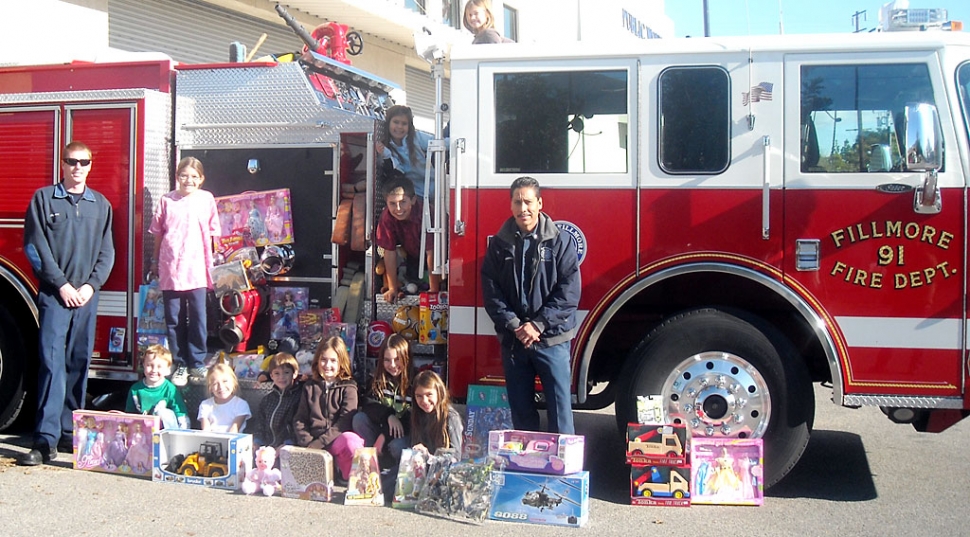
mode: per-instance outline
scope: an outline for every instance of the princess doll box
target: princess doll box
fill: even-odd
[[[762,439],[706,438],[695,440],[692,455],[691,476],[692,504],[743,505],[763,505],[763,448]]]
[[[150,479],[152,461],[151,450],[153,434],[160,429],[160,419],[156,416],[84,410],[75,410],[73,414],[73,465],[74,469],[128,475]]]
[[[248,434],[232,433],[218,433],[206,431],[165,429],[154,433],[153,440],[153,458],[152,481],[185,484],[232,490],[239,489],[243,478],[252,467],[253,461],[252,435]]]
[[[328,451],[287,445],[280,448],[280,468],[282,476],[282,497],[319,501],[331,501],[333,493],[333,461],[332,456]]]
[[[585,471],[562,476],[502,471],[494,471],[492,475],[493,490],[488,518],[493,520],[574,527],[585,526],[589,517],[589,472]]]
[[[514,430],[489,431],[488,455],[502,460],[505,470],[561,475],[575,473],[583,470],[584,454],[584,436]]]

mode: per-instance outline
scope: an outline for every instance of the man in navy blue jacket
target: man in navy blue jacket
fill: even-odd
[[[512,183],[510,190],[512,216],[490,240],[482,269],[484,306],[494,324],[502,349],[503,366],[514,428],[522,430],[539,430],[539,417],[535,404],[535,378],[538,373],[547,405],[550,432],[574,434],[571,398],[570,348],[577,326],[575,314],[580,299],[581,285],[577,251],[570,238],[559,230],[550,218],[542,212],[541,190],[537,179],[521,176]]]
[[[92,154],[87,145],[73,141],[64,148],[61,167],[62,181],[56,185],[41,188],[35,192],[25,216],[24,251],[39,282],[37,302],[39,318],[38,404],[33,448],[18,460],[21,465],[35,466],[56,458],[58,449],[71,452],[73,427],[72,410],[83,408],[86,392],[88,367],[93,350],[99,291],[111,272],[115,255],[112,237],[112,207],[103,195],[86,186],[86,180],[92,164]]]

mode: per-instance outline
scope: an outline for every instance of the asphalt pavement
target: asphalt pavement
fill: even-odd
[[[495,535],[537,536],[570,534],[678,536],[689,535],[778,535],[807,536],[966,535],[970,515],[964,483],[970,467],[970,420],[939,434],[916,433],[910,426],[893,424],[876,408],[848,409],[832,405],[830,391],[819,386],[814,435],[800,463],[787,478],[767,492],[763,507],[694,506],[687,508],[629,506],[629,469],[623,462],[623,446],[611,410],[576,413],[577,433],[586,435],[586,468],[591,474],[590,522],[582,530],[493,521],[477,526],[384,507],[368,507],[254,496],[184,485],[157,483],[135,478],[73,470],[64,455],[53,464],[32,468],[17,467],[14,458],[28,449],[27,437],[0,435],[0,535],[12,537],[46,535],[151,536],[248,535],[338,535],[342,536]]]

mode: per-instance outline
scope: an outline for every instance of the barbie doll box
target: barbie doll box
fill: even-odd
[[[282,497],[319,501],[330,501],[333,495],[334,479],[332,455],[328,451],[287,445],[280,448],[280,468],[282,476]]]
[[[270,191],[248,192],[216,198],[216,204],[222,232],[219,241],[219,249],[227,254],[242,247],[253,246],[261,247],[270,244],[288,244],[294,242],[290,192],[288,188]]]
[[[631,470],[631,505],[638,505],[686,507],[690,506],[690,468],[686,466],[642,465],[632,465]]]
[[[83,410],[75,410],[73,414],[73,465],[75,469],[129,475],[137,477],[150,478],[152,462],[151,450],[153,433],[160,429],[160,417],[147,415]]]
[[[581,527],[587,523],[589,515],[589,472],[585,471],[562,476],[503,471],[492,472],[493,488],[489,518],[493,520],[576,527]]]
[[[692,504],[743,505],[763,505],[763,439],[705,438],[695,440],[692,455],[691,476]]]
[[[231,433],[219,433],[207,431],[167,429],[155,432],[153,439],[153,462],[152,477],[153,481],[196,485],[222,489],[237,490],[248,471],[252,468],[253,460],[252,438],[251,434]]]
[[[557,475],[571,474],[582,470],[584,459],[584,436],[514,430],[489,431],[488,455],[502,460],[505,470],[512,471],[533,472]]]
[[[684,424],[649,424],[629,423],[626,434],[627,446],[626,459],[628,464],[681,466],[687,464],[690,451],[690,440],[688,431]]]

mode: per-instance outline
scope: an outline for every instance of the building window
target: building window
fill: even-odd
[[[426,0],[405,0],[405,7],[410,10],[417,12],[423,15],[427,14],[426,13]]]
[[[846,173],[903,171],[903,154],[900,143],[905,137],[903,130],[906,105],[913,102],[934,104],[933,92],[926,64],[865,65],[801,66],[801,171],[807,173]]]
[[[458,29],[462,29],[462,4],[461,0],[442,0],[442,24]]]
[[[515,9],[508,6],[504,6],[504,36],[514,41],[518,42],[518,11]]]
[[[500,173],[626,173],[628,169],[629,118],[628,113],[628,72],[624,70],[599,70],[594,71],[505,73],[495,75],[495,172]]]
[[[672,174],[715,174],[723,172],[727,168],[730,157],[730,133],[731,121],[729,101],[730,92],[729,75],[722,67],[680,67],[666,69],[661,73],[659,83],[659,159],[662,170]]]

